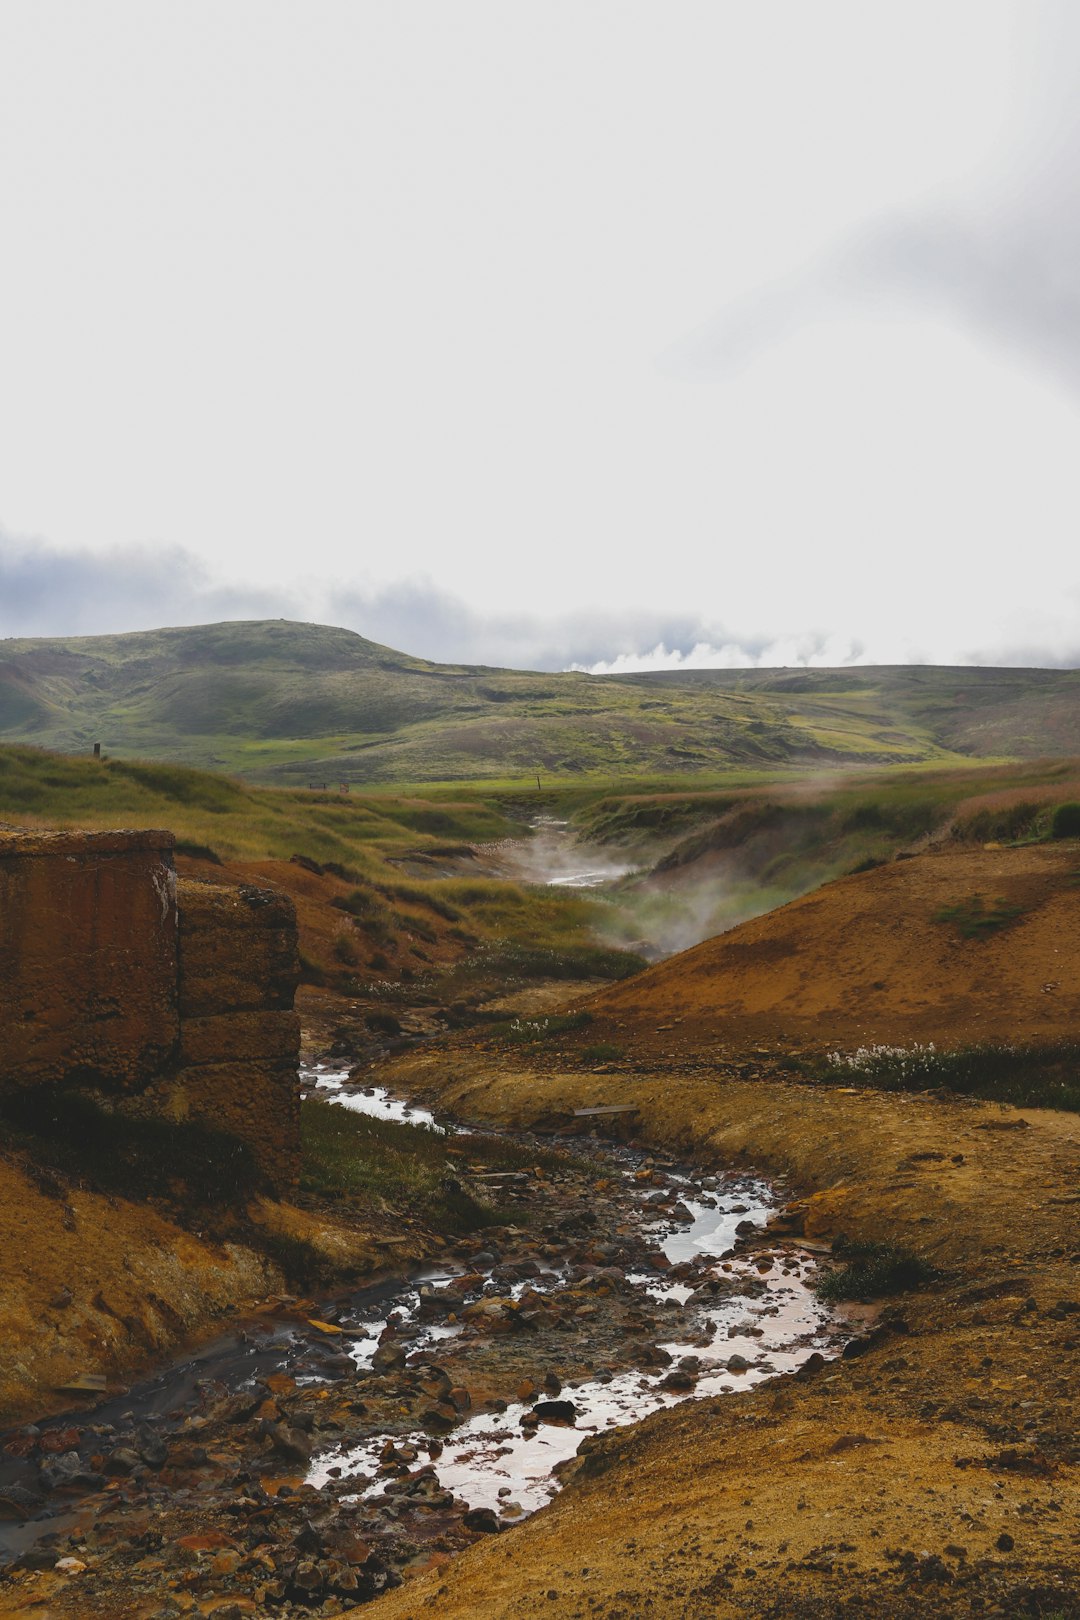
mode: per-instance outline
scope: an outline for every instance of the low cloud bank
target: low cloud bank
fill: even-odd
[[[601,675],[614,675],[671,670],[775,668],[782,667],[837,667],[871,662],[860,643],[841,636],[809,636],[756,642],[723,641],[719,644],[700,640],[686,650],[660,642],[649,651],[637,653],[621,653],[610,659],[601,659],[589,665],[575,664],[570,667],[583,672]]]
[[[290,590],[216,581],[196,556],[182,547],[124,547],[103,553],[63,550],[39,541],[16,540],[0,532],[0,637],[62,637],[104,634],[241,619],[282,618],[339,625],[398,650],[437,662],[555,671],[568,669],[606,675],[719,668],[816,667],[915,662],[1073,667],[1080,663],[1080,636],[1072,593],[1068,593],[1067,635],[1059,619],[1036,623],[1029,614],[1011,633],[1006,625],[975,645],[965,645],[960,631],[953,646],[907,645],[871,632],[863,639],[834,630],[810,630],[801,634],[738,634],[696,615],[576,610],[554,620],[520,613],[480,613],[430,581],[416,580],[370,589],[307,578]]]

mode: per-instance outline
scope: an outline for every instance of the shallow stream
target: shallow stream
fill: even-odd
[[[615,859],[603,848],[582,843],[573,836],[567,821],[543,815],[532,818],[533,835],[529,840],[509,846],[511,864],[516,875],[528,882],[558,887],[589,889],[607,885],[637,869],[633,864]]]
[[[329,1421],[306,1422],[313,1444],[287,1490],[314,1489],[370,1526],[424,1540],[469,1511],[488,1510],[490,1530],[512,1526],[558,1491],[559,1472],[586,1439],[692,1396],[731,1395],[841,1348],[851,1331],[820,1304],[810,1286],[815,1258],[797,1243],[761,1240],[780,1195],[762,1179],[744,1174],[704,1174],[639,1148],[591,1138],[570,1142],[566,1173],[499,1172],[499,1197],[521,1220],[501,1227],[489,1254],[477,1236],[447,1259],[322,1302],[272,1300],[214,1343],[178,1360],[128,1391],[2,1437],[0,1456],[0,1564],[80,1542],[119,1501],[158,1512],[230,1500],[229,1468],[273,1493],[261,1408],[271,1386],[292,1389],[298,1421],[311,1398]],[[339,1069],[316,1067],[301,1071],[305,1090],[345,1108],[458,1136],[467,1160],[469,1131],[374,1086],[357,1086]],[[415,1411],[417,1381],[435,1380],[441,1427],[390,1414]],[[551,1141],[520,1134],[513,1139],[550,1155]],[[191,1440],[205,1437],[207,1456],[193,1464]],[[248,1394],[252,1417],[228,1414]]]
[[[664,1271],[628,1272],[625,1280],[660,1302],[680,1308],[692,1300],[701,1306],[691,1339],[674,1335],[660,1344],[670,1361],[655,1371],[631,1370],[583,1380],[560,1392],[574,1412],[531,1423],[534,1399],[509,1404],[501,1411],[478,1413],[455,1430],[431,1465],[440,1484],[473,1507],[489,1507],[508,1523],[539,1507],[558,1490],[557,1467],[575,1454],[586,1436],[636,1421],[689,1396],[733,1394],[777,1374],[795,1372],[812,1354],[835,1355],[850,1334],[818,1300],[810,1285],[817,1264],[811,1254],[788,1248],[741,1257],[733,1251],[739,1237],[764,1227],[780,1201],[763,1179],[734,1174],[704,1175],[684,1170],[667,1172],[666,1180],[677,1194],[676,1212],[658,1209],[655,1221],[648,1218],[650,1201],[663,1199],[663,1192],[649,1185],[639,1195],[642,1228],[669,1267],[693,1269],[693,1282],[669,1282]],[[349,1088],[346,1073],[312,1070],[307,1077],[314,1092],[357,1111],[443,1129],[429,1111],[395,1098],[379,1087]],[[386,1486],[376,1475],[385,1438],[375,1435],[362,1446],[331,1450],[316,1460],[309,1477],[317,1484],[356,1476],[364,1485],[357,1495],[373,1496]],[[601,1150],[622,1178],[634,1182],[644,1156],[607,1142]],[[461,1325],[425,1324],[411,1342],[414,1353],[462,1333]],[[380,1339],[375,1326],[350,1349],[359,1366],[369,1362]],[[533,1289],[554,1288],[566,1279],[559,1268],[531,1281]],[[405,1438],[419,1452],[428,1442],[420,1432]],[[713,1281],[722,1284],[712,1302],[700,1300]],[[418,1316],[417,1304],[407,1309],[405,1331]],[[672,1366],[688,1376],[672,1388]],[[732,1283],[750,1287],[750,1293],[727,1291]]]

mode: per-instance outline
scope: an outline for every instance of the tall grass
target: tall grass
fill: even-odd
[[[845,1084],[860,1084],[888,1091],[950,1091],[987,1100],[1023,1106],[1052,1108],[1080,1112],[1080,1041],[973,1045],[950,1051],[937,1049],[932,1043],[905,1048],[881,1045],[861,1048],[852,1053],[833,1052],[826,1059],[804,1064],[817,1078],[835,1080],[842,1074]]]

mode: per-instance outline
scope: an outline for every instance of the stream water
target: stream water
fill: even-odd
[[[456,1429],[433,1465],[438,1483],[471,1506],[495,1509],[505,1524],[532,1512],[558,1491],[558,1467],[574,1455],[586,1436],[636,1421],[688,1397],[736,1393],[777,1374],[795,1372],[812,1354],[835,1355],[850,1334],[818,1300],[810,1285],[816,1266],[812,1255],[791,1250],[742,1258],[732,1252],[738,1236],[764,1226],[779,1204],[775,1192],[763,1179],[738,1175],[699,1175],[677,1170],[666,1177],[678,1192],[678,1212],[647,1220],[649,1199],[662,1196],[652,1191],[641,1194],[643,1230],[671,1268],[694,1267],[694,1282],[668,1282],[662,1273],[627,1273],[627,1281],[662,1303],[682,1308],[692,1299],[701,1305],[692,1340],[674,1336],[660,1344],[670,1363],[654,1372],[630,1371],[577,1382],[563,1393],[574,1410],[534,1426],[530,1419],[534,1401],[511,1403],[502,1411],[479,1413]],[[345,1106],[383,1118],[399,1119],[440,1129],[432,1114],[374,1087],[349,1091],[344,1073],[308,1071],[312,1088]],[[376,1495],[387,1483],[376,1474],[385,1439],[374,1435],[361,1446],[329,1451],[317,1459],[308,1477],[316,1484],[353,1477],[362,1485],[356,1497]],[[411,1342],[417,1353],[434,1339],[455,1338],[462,1330],[459,1325],[425,1324]],[[603,1145],[625,1179],[636,1177],[635,1157],[613,1143]],[[374,1328],[350,1350],[359,1365],[369,1362],[379,1340]],[[557,1268],[530,1283],[537,1290],[564,1280]],[[688,1374],[681,1387],[672,1387],[670,1364]],[[427,1443],[420,1432],[405,1438],[417,1451]],[[700,1299],[712,1283],[720,1285],[712,1301]],[[406,1328],[417,1311],[416,1305],[406,1309]]]
[[[603,848],[590,846],[575,839],[571,833],[568,821],[546,816],[537,816],[532,821],[533,835],[527,842],[513,845],[512,863],[517,874],[526,881],[550,886],[586,889],[601,887],[636,870],[633,864],[616,860]]]
[[[851,1330],[827,1312],[812,1290],[813,1255],[785,1241],[745,1248],[779,1204],[778,1193],[760,1178],[741,1174],[702,1174],[632,1147],[590,1139],[574,1173],[572,1237],[541,1246],[521,1228],[538,1259],[508,1264],[479,1251],[381,1280],[325,1304],[272,1302],[219,1339],[118,1396],[4,1436],[0,1459],[0,1565],[97,1523],[111,1448],[135,1448],[145,1461],[201,1431],[219,1405],[254,1391],[253,1410],[277,1374],[301,1397],[360,1379],[377,1391],[384,1386],[378,1352],[398,1346],[403,1379],[444,1375],[437,1360],[485,1386],[484,1365],[534,1342],[528,1334],[488,1341],[469,1315],[551,1304],[561,1334],[565,1387],[520,1390],[518,1400],[480,1398],[433,1441],[430,1425],[415,1430],[354,1418],[355,1438],[314,1447],[303,1471],[308,1484],[355,1512],[398,1515],[410,1507],[400,1493],[435,1491],[512,1526],[559,1489],[559,1471],[585,1439],[692,1396],[731,1395],[841,1348]],[[301,1072],[305,1091],[354,1111],[459,1135],[458,1126],[379,1087],[352,1085],[345,1071],[314,1066]],[[625,1322],[639,1320],[648,1339],[646,1365],[627,1365]],[[505,1174],[506,1196],[531,1197],[528,1174]],[[608,1308],[624,1313],[604,1335],[595,1328]],[[591,1225],[593,1200],[606,1221],[598,1238]],[[151,1459],[144,1489],[161,1493]],[[616,1266],[603,1258],[617,1249],[624,1257]],[[587,1353],[574,1347],[593,1332]]]

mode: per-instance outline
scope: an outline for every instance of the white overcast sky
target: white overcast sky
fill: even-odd
[[[269,614],[342,623],[421,655],[519,664],[890,661],[1080,663],[1080,7],[1071,0],[344,0],[0,0],[0,635],[76,633]]]

